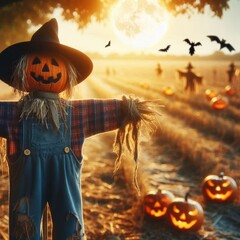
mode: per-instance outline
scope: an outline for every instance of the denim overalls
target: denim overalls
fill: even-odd
[[[43,211],[47,203],[49,204],[53,222],[53,240],[70,240],[72,239],[81,240],[85,239],[84,235],[82,211],[82,203],[80,189],[80,184],[81,164],[75,156],[71,149],[71,108],[68,106],[66,126],[61,122],[59,131],[50,122],[47,129],[45,125],[38,122],[33,118],[29,118],[22,121],[23,130],[22,139],[22,152],[17,161],[9,166],[10,172],[10,240],[24,239],[39,240],[41,237],[40,225]]]

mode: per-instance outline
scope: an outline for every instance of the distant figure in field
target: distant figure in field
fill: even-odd
[[[217,71],[214,67],[213,72],[213,77],[214,83],[217,79]]]
[[[106,67],[106,76],[108,77],[110,75],[110,71],[109,67]]]
[[[227,70],[228,78],[228,82],[231,84],[235,75],[236,71],[236,67],[235,67],[234,63],[231,63],[229,66],[229,70]]]
[[[157,77],[160,77],[162,74],[162,69],[160,64],[158,62],[156,70]]]
[[[180,79],[185,78],[186,80],[186,84],[184,90],[186,91],[195,92],[196,90],[196,83],[199,84],[203,83],[202,82],[202,76],[200,76],[193,72],[192,69],[194,68],[190,62],[187,67],[186,66],[187,71],[177,70]]]
[[[106,72],[105,70],[106,74],[107,77],[111,75],[115,76],[116,74],[116,70],[113,68],[106,67]]]

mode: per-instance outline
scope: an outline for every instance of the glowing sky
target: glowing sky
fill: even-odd
[[[84,29],[78,31],[76,24],[64,22],[62,21],[60,16],[56,14],[55,16],[58,20],[59,24],[59,36],[61,43],[65,44],[78,49],[84,52],[98,52],[105,55],[116,52],[122,54],[130,52],[135,52],[157,54],[167,54],[165,53],[158,52],[158,48],[163,48],[170,44],[172,45],[168,53],[177,55],[188,54],[188,45],[182,40],[187,38],[195,42],[200,41],[203,45],[196,48],[196,55],[203,55],[210,54],[220,49],[219,46],[216,42],[211,42],[207,35],[216,35],[227,40],[237,50],[231,53],[232,54],[240,52],[240,30],[239,26],[240,18],[240,0],[230,0],[230,9],[225,12],[222,18],[212,17],[212,13],[210,11],[206,11],[205,15],[196,13],[190,19],[188,16],[182,15],[175,17],[169,14],[168,15],[168,26],[166,31],[162,38],[156,43],[151,46],[142,48],[135,48],[131,45],[121,40],[114,30],[111,18],[101,23],[91,23]],[[105,46],[110,39],[111,41],[111,47],[105,49]],[[223,52],[229,54],[228,50],[224,48]]]

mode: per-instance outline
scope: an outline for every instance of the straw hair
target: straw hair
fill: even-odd
[[[130,96],[129,97],[123,96],[122,101],[123,99],[123,107],[124,115],[126,116],[121,127],[119,128],[115,139],[114,146],[114,151],[116,152],[117,156],[115,163],[115,168],[114,173],[118,170],[121,164],[122,155],[125,151],[125,145],[127,150],[135,162],[135,167],[133,179],[133,183],[139,195],[140,194],[140,190],[137,179],[139,143],[141,134],[148,135],[155,131],[158,126],[159,121],[160,111],[159,107],[163,106],[159,104],[158,100],[154,101],[141,101],[137,98]]]

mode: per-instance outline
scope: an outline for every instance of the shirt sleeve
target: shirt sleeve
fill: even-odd
[[[117,129],[122,123],[123,119],[122,102],[121,100],[111,99],[102,100],[96,99],[88,99],[90,100],[74,101],[72,103],[72,123],[75,127],[82,129],[85,138],[93,135],[99,133],[105,132]]]
[[[10,105],[10,103],[8,102],[0,102],[0,137],[7,138],[8,132],[7,134],[8,129],[7,124],[8,126],[9,118],[8,120],[9,115],[8,113]]]

